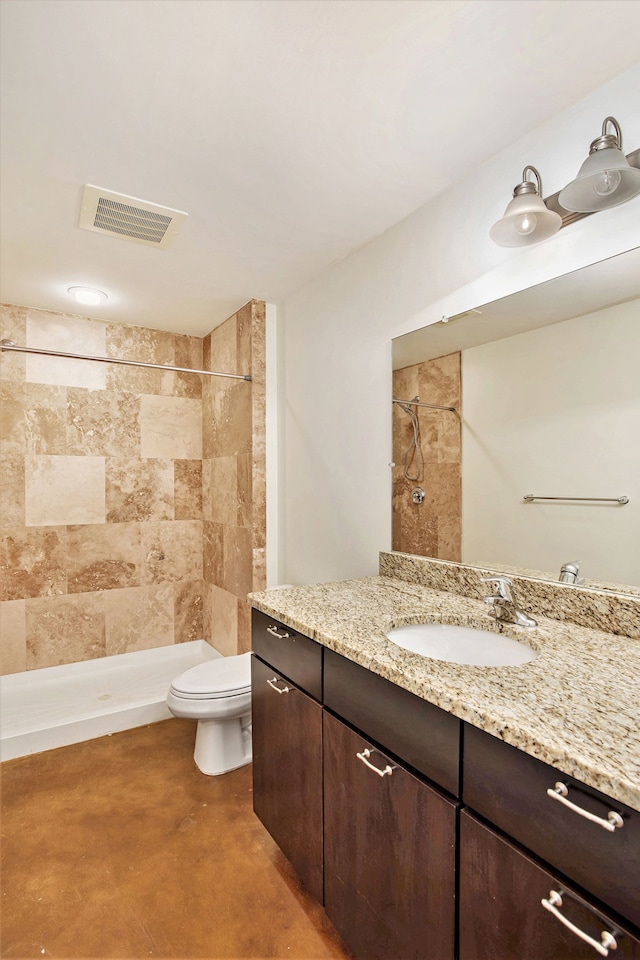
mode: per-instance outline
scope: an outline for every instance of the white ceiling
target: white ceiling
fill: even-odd
[[[432,198],[482,162],[638,61],[639,2],[634,0],[218,0],[1,0],[2,137],[1,300],[74,313],[65,289],[72,284],[95,286],[110,294],[106,304],[89,315],[202,336],[250,297],[276,302]],[[86,183],[185,211],[190,217],[172,246],[166,252],[77,228],[82,187]]]

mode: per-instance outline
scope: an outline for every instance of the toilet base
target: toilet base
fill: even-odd
[[[251,714],[229,719],[211,719],[199,720],[197,726],[194,754],[195,763],[201,772],[209,776],[217,776],[245,765],[252,761]]]

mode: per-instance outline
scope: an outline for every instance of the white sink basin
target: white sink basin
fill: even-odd
[[[437,623],[427,623],[391,628],[386,635],[390,641],[407,650],[434,659],[467,665],[500,666],[520,665],[534,660],[540,655],[524,643],[504,635],[469,627]]]

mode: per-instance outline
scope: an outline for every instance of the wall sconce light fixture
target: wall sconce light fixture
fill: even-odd
[[[608,116],[602,124],[602,134],[591,143],[589,155],[582,165],[576,178],[559,193],[558,201],[565,210],[578,212],[594,212],[624,203],[640,193],[640,170],[631,167],[622,150],[622,137],[621,128],[615,118]],[[614,128],[615,134],[606,132],[609,124]]]
[[[525,166],[522,182],[514,188],[513,198],[507,207],[504,216],[494,224],[490,231],[490,236],[493,241],[502,246],[518,246],[536,243],[548,238],[558,231],[563,223],[560,214],[548,209],[541,196],[542,186],[540,174],[534,166]],[[526,178],[529,170],[535,176],[537,184]]]

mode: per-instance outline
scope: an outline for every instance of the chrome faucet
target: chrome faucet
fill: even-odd
[[[508,578],[503,576],[480,577],[482,583],[487,583],[491,585],[492,593],[485,597],[483,601],[492,607],[489,615],[499,621],[512,623],[520,626],[533,627],[538,623],[519,609],[512,581]]]
[[[577,585],[581,585],[585,582],[584,578],[579,577],[579,567],[580,565],[578,561],[572,561],[562,565],[560,573],[559,582]]]

